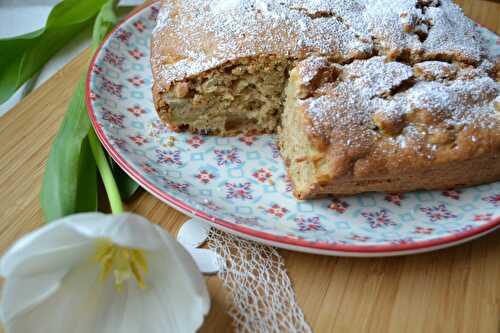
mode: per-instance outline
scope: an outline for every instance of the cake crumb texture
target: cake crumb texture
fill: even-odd
[[[403,191],[471,185],[500,179],[500,92],[498,60],[491,57],[473,22],[451,0],[374,0],[360,1],[298,0],[163,0],[153,37],[151,61],[154,79],[153,96],[160,118],[174,130],[216,135],[233,135],[241,133],[278,133],[279,145],[298,198],[309,198],[329,194],[352,194],[367,191]]]

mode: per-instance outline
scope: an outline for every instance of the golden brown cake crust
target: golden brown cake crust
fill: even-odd
[[[209,78],[244,61],[265,63],[269,59],[285,59],[297,89],[293,111],[299,113],[297,126],[306,133],[305,142],[311,147],[308,156],[287,156],[288,152],[297,153],[280,140],[289,171],[294,161],[309,163],[308,178],[303,170],[291,176],[297,198],[310,198],[328,194],[352,194],[367,191],[404,191],[476,184],[500,179],[500,107],[499,64],[489,58],[484,42],[473,24],[451,0],[348,0],[344,1],[312,0],[163,0],[152,43],[153,98],[161,119],[172,124],[176,98],[194,94],[192,100],[182,100],[183,105],[191,103],[194,107],[188,110],[203,113],[203,108],[195,104],[205,96],[196,96],[198,90],[188,91],[196,80]],[[184,113],[178,110],[176,117],[182,117]],[[299,189],[299,180],[307,184]]]
[[[492,157],[480,158],[443,164],[432,169],[424,170],[412,170],[406,173],[389,174],[381,178],[363,179],[347,176],[327,184],[318,182],[311,183],[308,191],[299,191],[294,187],[294,195],[300,199],[310,199],[324,197],[330,195],[352,195],[367,192],[377,192],[398,193],[419,190],[445,190],[494,182],[500,180],[500,157],[497,156]]]
[[[158,20],[151,43],[151,63],[154,80],[153,91],[154,102],[160,115],[169,112],[169,107],[162,99],[163,94],[172,89],[175,83],[194,77],[228,63],[243,58],[274,55],[294,59],[302,59],[312,54],[326,55],[333,61],[342,63],[379,54],[386,54],[393,58],[404,57],[417,61],[424,59],[447,58],[469,63],[478,63],[482,57],[481,39],[472,22],[463,15],[460,8],[448,0],[362,0],[348,0],[340,1],[318,0],[162,0]]]
[[[395,55],[404,55],[416,59],[444,57],[471,63],[478,63],[481,59],[483,51],[480,46],[480,36],[474,27],[474,23],[464,16],[460,8],[448,0],[372,0],[368,1],[292,0],[163,0],[153,37],[151,62],[158,90],[168,89],[169,84],[201,73],[236,59],[264,55],[281,55],[293,58],[303,58],[311,54],[322,54],[337,62],[343,62],[373,54],[373,52]]]
[[[354,193],[368,189],[380,191],[384,190],[403,191],[427,188],[437,188],[481,182],[478,170],[491,169],[485,179],[491,181],[500,178],[500,113],[498,109],[500,86],[496,79],[493,64],[486,59],[478,66],[436,61],[430,61],[409,65],[380,56],[364,60],[357,60],[347,65],[332,64],[323,57],[312,57],[300,63],[292,74],[298,87],[296,112],[302,113],[311,144],[317,152],[313,161],[316,179],[307,190],[296,195],[307,198],[326,193]]]
[[[296,1],[252,0],[248,1],[232,0],[164,0],[161,5],[157,26],[153,34],[151,62],[154,76],[159,89],[168,89],[169,84],[191,77],[238,59],[266,55],[281,55],[293,58],[302,58],[312,53],[327,54],[340,62],[372,53],[372,40],[359,37],[345,22],[336,18],[334,13],[327,14],[330,5],[325,1]],[[310,11],[308,5],[315,2],[329,7]],[[360,8],[351,5],[350,15],[361,15]]]

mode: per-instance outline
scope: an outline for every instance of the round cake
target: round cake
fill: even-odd
[[[153,96],[160,118],[174,130],[214,135],[233,135],[241,133],[278,133],[279,146],[297,197],[305,199],[331,194],[352,194],[369,191],[401,192],[422,189],[445,189],[500,180],[500,102],[499,63],[490,56],[474,23],[463,14],[460,8],[448,0],[399,0],[338,1],[316,0],[167,0],[162,2],[157,25],[153,35],[151,62],[154,79]]]

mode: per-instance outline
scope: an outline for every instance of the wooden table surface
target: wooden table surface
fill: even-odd
[[[402,257],[375,259],[356,259],[329,257],[281,251],[306,318],[316,332],[449,332],[500,333],[500,231],[480,239],[457,247],[432,253]],[[87,51],[74,60],[0,119],[0,253],[4,252],[15,240],[43,223],[43,218],[39,203],[39,194],[43,172],[50,146],[74,88],[85,70],[91,54]],[[161,225],[174,234],[187,217],[164,204],[143,190],[132,201],[127,208]],[[230,332],[231,321],[226,312],[228,301],[218,277],[207,277],[213,306],[200,332]],[[477,0],[458,1],[468,16],[500,34],[500,3]]]

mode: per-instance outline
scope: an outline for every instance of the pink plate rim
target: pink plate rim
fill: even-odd
[[[86,93],[85,100],[88,111],[89,117],[98,137],[107,151],[115,161],[124,171],[144,188],[161,200],[189,215],[203,219],[217,227],[234,232],[243,237],[262,240],[266,243],[271,243],[278,247],[291,248],[305,252],[337,255],[342,254],[375,254],[396,255],[402,252],[408,253],[410,251],[421,252],[425,250],[431,251],[435,248],[441,248],[461,243],[468,239],[472,239],[492,231],[500,227],[500,217],[493,219],[480,227],[431,240],[417,241],[413,243],[397,244],[356,246],[343,244],[331,244],[323,242],[313,242],[286,236],[278,236],[268,233],[251,229],[210,215],[189,205],[174,197],[162,191],[143,177],[140,172],[131,166],[112,145],[97,122],[90,94],[90,83],[97,56],[114,32],[129,20],[155,4],[156,1],[136,12],[128,15],[109,33],[97,49],[92,58],[86,77]]]

